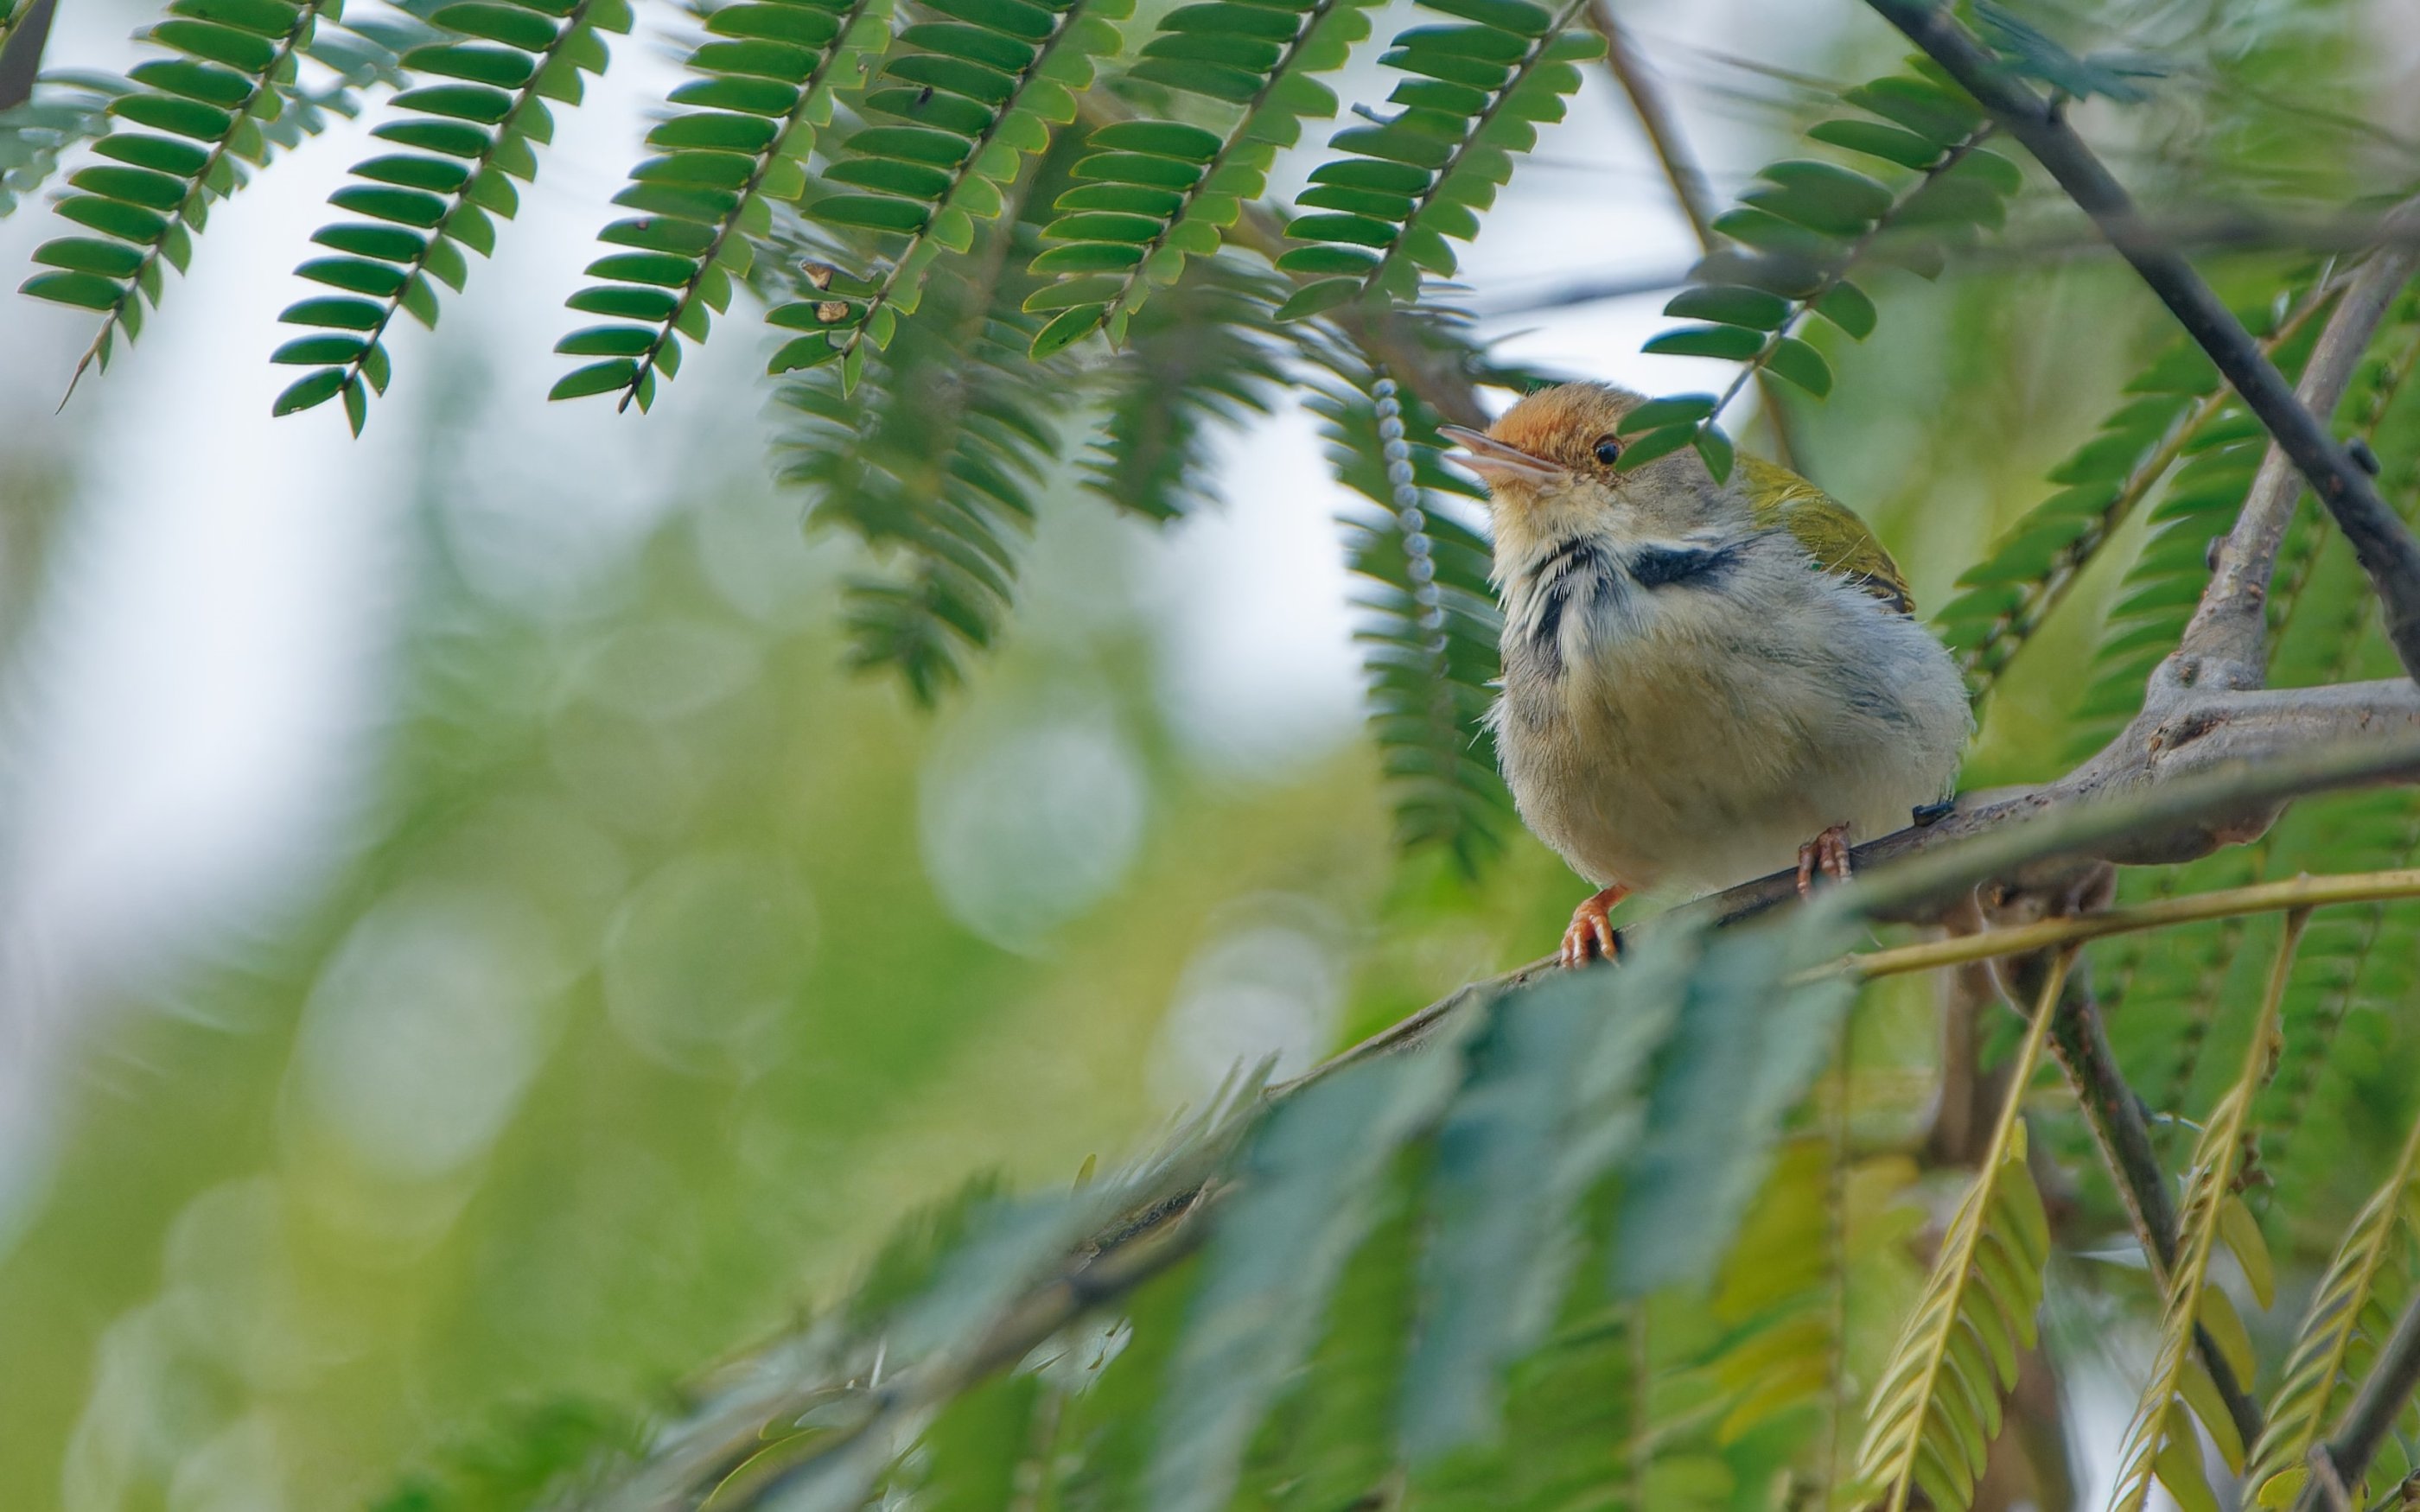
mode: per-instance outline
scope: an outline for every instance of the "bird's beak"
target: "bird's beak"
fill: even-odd
[[[1568,473],[1561,465],[1540,458],[1473,429],[1452,425],[1440,425],[1437,433],[1471,455],[1448,458],[1477,475],[1493,488],[1511,482],[1539,485],[1559,481]]]

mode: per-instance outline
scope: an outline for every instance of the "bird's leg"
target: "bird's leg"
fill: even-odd
[[[1852,871],[1848,840],[1849,825],[1842,823],[1831,826],[1799,848],[1796,878],[1798,890],[1802,898],[1811,896],[1814,877],[1818,872],[1836,881],[1845,882],[1851,878]]]
[[[1604,888],[1577,906],[1562,939],[1559,958],[1564,967],[1576,967],[1586,964],[1593,957],[1612,961],[1619,951],[1617,933],[1609,922],[1609,911],[1628,896],[1631,888],[1618,884]]]

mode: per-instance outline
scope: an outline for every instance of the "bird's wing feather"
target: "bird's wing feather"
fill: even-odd
[[[1743,458],[1740,465],[1745,491],[1760,524],[1787,529],[1818,563],[1902,612],[1914,615],[1911,591],[1894,560],[1869,529],[1854,512],[1794,472],[1761,459]]]

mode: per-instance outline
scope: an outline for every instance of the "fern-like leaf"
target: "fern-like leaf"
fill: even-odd
[[[286,343],[271,355],[273,363],[312,368],[280,393],[272,411],[283,416],[340,397],[355,435],[365,422],[369,393],[384,392],[392,370],[383,338],[401,311],[433,329],[439,313],[433,280],[459,291],[468,276],[463,248],[489,255],[495,244],[495,217],[511,218],[519,205],[512,180],[532,181],[536,172],[535,146],[551,140],[553,122],[548,100],[577,105],[583,92],[582,73],[601,74],[609,58],[600,32],[627,32],[632,21],[628,0],[457,0],[431,17],[452,39],[411,49],[400,61],[411,73],[444,81],[406,90],[392,102],[403,117],[378,125],[372,135],[401,149],[355,163],[351,182],[332,193],[331,205],[366,219],[322,227],[312,239],[336,255],[303,262],[297,274],[338,291],[289,305],[279,319],[318,332]]]
[[[1831,1109],[1832,1131],[1798,1134],[1783,1145],[1716,1281],[1712,1310],[1725,1335],[1708,1362],[1708,1372],[1726,1396],[1715,1437],[1727,1444],[1804,1407],[1817,1408],[1817,1427],[1829,1437],[1854,1405],[1838,1401],[1845,1367],[1844,1316],[1851,1275],[1865,1275],[1904,1248],[1920,1211],[1904,1198],[1919,1176],[1913,1159],[1895,1153],[1858,1158],[1846,1148],[1846,1108]],[[1836,1459],[1827,1441],[1819,1458]]]
[[[2049,1225],[2026,1161],[2026,1135],[2021,1111],[2064,985],[2071,956],[2062,955],[2051,972],[2009,1074],[2009,1089],[1976,1179],[1951,1221],[1924,1289],[1878,1381],[1854,1473],[1862,1490],[1888,1512],[1903,1512],[1919,1490],[1936,1512],[1959,1512],[1971,1504],[1991,1443],[1998,1431],[2004,1396],[2015,1385],[2018,1350],[2032,1347],[2049,1247]]]
[[[1121,509],[1158,522],[1187,516],[1211,501],[1212,444],[1222,428],[1240,426],[1271,411],[1288,382],[1286,345],[1261,330],[1253,315],[1269,301],[1267,275],[1250,279],[1231,262],[1203,261],[1127,326],[1125,348],[1102,374],[1109,392],[1099,430],[1079,461],[1082,486]]]
[[[2306,1474],[2306,1455],[2333,1425],[2412,1286],[2409,1257],[2420,1237],[2420,1122],[2414,1122],[2391,1170],[2345,1234],[2312,1297],[2269,1410],[2267,1425],[2252,1455],[2247,1478],[2260,1505],[2289,1504]]]
[[[853,399],[831,366],[807,372],[779,391],[778,400],[801,418],[782,441],[783,480],[811,489],[810,525],[845,528],[888,560],[889,572],[852,577],[845,596],[852,667],[895,669],[917,702],[929,704],[964,675],[965,656],[992,643],[1012,600],[1022,539],[1033,526],[1035,488],[1058,453],[1057,423],[1079,391],[1064,364],[1028,362],[1031,320],[998,306],[1012,297],[950,270],[936,280],[921,311],[901,325],[893,349],[860,370],[862,386]],[[1022,229],[1015,224],[986,228],[988,236],[1007,238]]]
[[[1869,334],[1877,321],[1874,302],[1848,274],[1876,258],[1895,233],[1917,239],[1896,254],[1929,274],[1939,270],[1939,243],[2003,224],[2007,200],[2023,183],[2015,163],[1981,147],[1993,126],[1962,88],[1927,71],[1893,74],[1847,91],[1842,99],[1874,117],[1828,119],[1808,131],[1811,140],[1857,156],[1897,183],[1828,161],[1797,158],[1770,164],[1736,207],[1711,224],[1731,244],[1706,258],[1663,313],[1694,321],[1649,339],[1644,352],[1736,360],[1741,369],[1722,394],[1672,395],[1639,407],[1623,419],[1622,429],[1633,434],[1620,465],[1632,468],[1686,447],[1695,447],[1719,480],[1729,476],[1734,450],[1719,421],[1731,401],[1760,374],[1770,373],[1820,398],[1831,391],[1831,368],[1818,350],[1796,333],[1811,312],[1856,341]]]
[[[1047,147],[1052,128],[1076,119],[1076,92],[1091,85],[1094,59],[1120,45],[1115,22],[1131,14],[1133,0],[944,0],[936,8],[953,20],[908,26],[879,71],[896,85],[864,95],[863,109],[904,124],[871,126],[853,134],[823,177],[850,192],[824,195],[808,211],[820,224],[905,237],[888,269],[861,278],[819,271],[816,297],[778,307],[768,316],[775,325],[809,332],[785,343],[771,362],[775,374],[837,362],[843,393],[854,390],[872,351],[887,349],[903,317],[915,312],[929,269],[947,253],[964,253],[974,244],[978,223],[999,218],[1026,157]]]
[[[1423,272],[1450,277],[1457,265],[1448,239],[1468,241],[1477,234],[1478,217],[1512,176],[1514,158],[1534,147],[1538,125],[1559,120],[1581,78],[1575,64],[1601,55],[1604,40],[1591,32],[1566,31],[1586,0],[1570,0],[1554,12],[1522,0],[1419,0],[1426,8],[1458,19],[1459,24],[1414,26],[1397,35],[1381,61],[1410,77],[1396,85],[1388,99],[1401,109],[1386,119],[1340,131],[1327,144],[1338,155],[1315,168],[1285,237],[1301,244],[1280,256],[1280,270],[1311,278],[1280,310],[1280,318],[1300,317],[1373,295],[1407,304],[1417,297]]]
[[[1179,8],[1166,16],[1130,75],[1240,108],[1240,116],[1223,135],[1176,121],[1117,122],[1094,131],[1076,177],[1089,180],[1062,195],[1045,239],[1061,243],[1039,255],[1033,271],[1061,275],[1028,300],[1029,312],[1053,313],[1033,345],[1037,357],[1060,349],[1106,324],[1112,343],[1125,342],[1127,323],[1155,285],[1175,282],[1189,256],[1208,256],[1247,202],[1262,195],[1278,151],[1297,142],[1304,119],[1334,116],[1338,99],[1314,75],[1342,68],[1354,44],[1369,35],[1368,0],[1291,0],[1280,8],[1213,0]]]
[[[147,130],[114,130],[94,146],[107,161],[72,173],[56,213],[100,235],[57,239],[38,248],[35,259],[51,269],[25,281],[22,292],[101,314],[102,326],[76,367],[77,378],[96,363],[105,369],[120,333],[130,342],[139,335],[146,302],[157,306],[164,283],[163,265],[183,271],[211,200],[233,193],[244,181],[244,164],[265,162],[274,141],[267,127],[286,112],[300,56],[321,22],[337,19],[342,0],[172,0],[169,18],[150,27],[144,40],[179,55],[140,62],[127,75],[138,88],[110,103],[111,116]]]
[[[2155,1479],[2189,1512],[2217,1505],[2204,1476],[2193,1419],[2198,1416],[2232,1472],[2242,1472],[2245,1447],[2195,1350],[2197,1330],[2207,1330],[2241,1378],[2249,1379],[2253,1363],[2242,1327],[2225,1293],[2209,1284],[2211,1260],[2225,1241],[2250,1270],[2267,1268],[2267,1258],[2234,1191],[2251,1125],[2252,1103],[2273,1070],[2279,1014],[2308,912],[2296,912],[2286,922],[2240,1072],[2204,1122],[2183,1199],[2175,1260],[2167,1276],[2160,1338],[2151,1371],[2121,1448],[2112,1512],[2143,1512]]]
[[[1394,794],[1397,840],[1405,850],[1440,846],[1465,875],[1473,875],[1501,849],[1512,810],[1485,720],[1500,669],[1501,620],[1487,581],[1491,550],[1484,537],[1452,517],[1437,495],[1473,496],[1475,488],[1442,465],[1432,414],[1405,401],[1393,381],[1371,376],[1359,386],[1330,391],[1307,402],[1320,417],[1339,479],[1378,507],[1342,515],[1350,569],[1370,586],[1355,601],[1366,617],[1356,638],[1362,645],[1373,727]]]
[[[1346,1262],[1377,1214],[1374,1199],[1400,1147],[1432,1119],[1453,1088],[1451,1069],[1436,1055],[1377,1058],[1325,1080],[1277,1108],[1245,1151],[1233,1205],[1204,1249],[1202,1280],[1173,1360],[1156,1454],[1145,1478],[1146,1504],[1166,1512],[1203,1512],[1225,1505],[1250,1434],[1287,1373],[1297,1364]]]
[[[1975,701],[1980,702],[2010,661],[2056,608],[2112,535],[2226,410],[2231,394],[2197,347],[2180,339],[2126,387],[2133,398],[2105,420],[2096,434],[2047,475],[2061,489],[2034,507],[1958,580],[1961,593],[1935,616],[1935,629],[1958,657]],[[2285,321],[2260,340],[2267,353],[2300,331],[2320,306],[2305,286]]]
[[[567,306],[614,321],[572,332],[556,345],[560,354],[601,359],[566,375],[551,391],[555,399],[619,391],[622,406],[650,404],[659,373],[668,379],[678,371],[681,340],[703,343],[713,314],[727,309],[734,276],[745,277],[753,256],[752,240],[769,229],[771,203],[795,204],[805,193],[804,161],[831,116],[835,94],[860,85],[870,57],[889,40],[892,0],[752,0],[713,9],[705,22],[712,39],[692,51],[686,67],[699,77],[673,91],[673,103],[694,106],[654,126],[646,142],[660,154],[642,162],[613,202],[642,213],[608,226],[600,239],[622,248],[589,265],[588,275],[605,281],[573,294]]]

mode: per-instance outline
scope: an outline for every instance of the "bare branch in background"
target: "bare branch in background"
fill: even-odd
[[[2408,673],[2420,677],[2420,543],[2379,494],[2367,475],[2293,393],[2247,332],[2182,256],[2147,232],[2130,197],[2053,105],[2009,73],[1946,11],[1921,0],[1868,0],[1870,5],[1934,59],[2038,159],[2179,319],[2302,472],[2344,532],[2381,600],[2383,626]]]
[[[0,111],[23,105],[31,97],[55,12],[57,0],[31,0],[13,15],[0,19]]]
[[[1590,0],[1590,21],[1606,42],[1606,62],[1647,136],[1654,155],[1702,250],[1713,250],[1714,235],[1712,224],[1715,210],[1710,183],[1684,137],[1658,80],[1638,56],[1606,0]]]
[[[2141,235],[2176,251],[2271,251],[2319,254],[2399,249],[2420,252],[2420,220],[2411,216],[2339,215],[2316,218],[2253,213],[2238,208],[2214,208],[2206,212],[2168,212],[2142,223]],[[2105,256],[2113,250],[2106,239],[2087,225],[2048,224],[2011,231],[1985,245],[1956,245],[1958,269],[1968,273],[2030,267],[2084,256]],[[1585,277],[1551,282],[1543,280],[1483,304],[1484,313],[1502,317],[1675,289],[1687,282],[1688,269],[1675,267],[1622,277]],[[1876,239],[1876,256],[1886,263],[1923,248],[1950,249],[1937,236],[1896,230]]]

